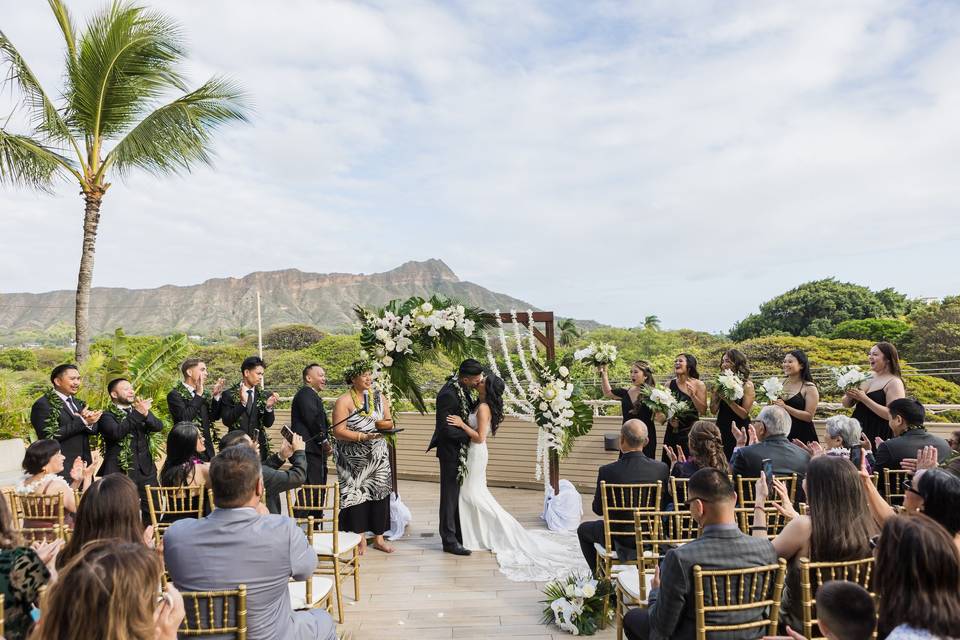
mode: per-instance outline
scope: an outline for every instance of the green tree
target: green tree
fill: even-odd
[[[270,349],[298,350],[312,346],[324,338],[324,334],[314,326],[303,324],[291,324],[271,328],[264,336],[264,347]]]
[[[0,183],[50,190],[59,178],[78,183],[84,203],[83,239],[75,302],[76,359],[81,362],[89,353],[88,310],[101,205],[112,174],[124,176],[137,168],[161,175],[188,171],[198,163],[211,163],[211,134],[221,124],[246,119],[245,98],[238,85],[225,77],[214,77],[195,90],[162,105],[161,101],[169,91],[187,92],[186,84],[178,68],[186,57],[179,27],[164,15],[118,0],[92,17],[84,32],[78,33],[62,0],[48,0],[66,44],[66,66],[62,105],[55,104],[9,38],[0,30],[0,62],[10,67],[7,82],[19,91],[32,127],[25,135],[0,128]]]
[[[661,325],[659,317],[656,315],[647,315],[644,320],[643,327],[648,330],[659,331]]]
[[[920,308],[911,314],[910,318],[913,323],[911,330],[904,336],[903,346],[905,354],[909,360],[916,362],[931,361],[960,360],[960,296],[953,296]]]
[[[560,320],[557,325],[559,332],[559,344],[562,346],[569,346],[580,337],[582,333],[573,320],[568,318]]]
[[[908,322],[894,318],[869,318],[858,320],[848,320],[840,323],[834,327],[829,337],[841,339],[853,339],[868,340],[874,342],[886,341],[894,343],[898,343],[904,335],[909,331],[911,326]]]

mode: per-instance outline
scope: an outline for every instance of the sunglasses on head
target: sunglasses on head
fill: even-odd
[[[905,493],[913,493],[921,497],[923,497],[913,486],[912,482],[912,478],[906,478],[901,482],[901,487]]]

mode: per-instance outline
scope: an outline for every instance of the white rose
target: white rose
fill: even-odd
[[[391,367],[394,361],[392,357],[388,355],[382,358],[381,361],[384,367]]]
[[[583,586],[582,590],[584,597],[588,598],[592,598],[596,593],[596,589],[594,585],[588,583]]]
[[[570,598],[574,597],[575,589],[574,585],[568,584],[565,588],[565,595],[569,598]]]
[[[420,307],[423,313],[429,314],[433,311],[433,307],[431,303],[427,302],[424,302]]]
[[[453,330],[455,326],[455,321],[451,319],[448,319],[450,320],[446,320],[443,324],[443,327],[447,330]]]
[[[565,366],[560,366],[558,370],[558,374],[562,377],[564,378],[568,377],[570,373],[569,369]]]
[[[394,340],[390,339],[389,339],[385,341],[384,346],[385,350],[388,352],[394,351],[396,347],[396,344]]]

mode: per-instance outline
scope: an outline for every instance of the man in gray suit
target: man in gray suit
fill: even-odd
[[[713,468],[704,468],[691,475],[688,486],[688,503],[693,518],[700,524],[701,534],[698,539],[667,552],[654,578],[648,600],[648,609],[633,609],[626,614],[623,623],[628,640],[667,639],[684,640],[696,638],[693,567],[698,564],[705,570],[741,569],[778,563],[777,554],[770,540],[748,536],[742,533],[736,523],[735,515],[736,493],[727,475]],[[761,619],[760,609],[742,611],[706,613],[707,625],[740,624]],[[764,634],[764,627],[728,636],[734,638],[758,638]]]
[[[179,590],[186,591],[230,590],[243,583],[247,586],[248,640],[307,639],[336,640],[335,624],[328,613],[321,609],[294,612],[291,608],[288,584],[291,577],[295,580],[310,579],[317,564],[316,554],[292,519],[278,515],[259,515],[256,510],[264,491],[259,457],[251,447],[233,446],[222,450],[211,462],[209,473],[216,509],[202,519],[185,519],[174,523],[164,536],[164,559],[171,578]]]
[[[758,443],[747,446],[742,446],[745,434],[738,435],[738,446],[735,450],[731,462],[734,475],[755,478],[762,476],[762,460],[771,459],[774,475],[788,475],[796,473],[801,480],[805,474],[811,456],[805,450],[789,442],[787,438],[791,425],[790,415],[782,408],[774,405],[763,407],[758,416],[757,429]]]

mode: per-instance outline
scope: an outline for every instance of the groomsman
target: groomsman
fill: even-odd
[[[213,423],[221,417],[221,396],[225,386],[225,381],[222,377],[215,382],[212,393],[205,391],[205,385],[208,375],[206,363],[197,358],[188,358],[181,364],[182,381],[166,396],[173,423],[184,422],[192,422],[198,425],[205,442],[206,451],[199,456],[207,463],[215,456],[215,439],[217,435]]]
[[[137,485],[140,496],[142,512],[149,518],[145,485],[158,486],[157,471],[154,458],[150,448],[150,434],[162,432],[163,424],[151,411],[152,399],[137,398],[132,384],[126,378],[116,378],[107,385],[108,393],[115,407],[104,412],[97,423],[105,445],[104,461],[98,475],[103,476],[112,473],[125,473]]]
[[[259,443],[261,460],[265,461],[270,453],[266,431],[275,422],[274,407],[280,396],[274,392],[269,394],[260,388],[263,378],[266,365],[262,359],[256,356],[252,356],[245,359],[241,365],[241,381],[225,393],[221,398],[221,419],[228,429],[233,430],[238,429],[243,431],[253,440]]]
[[[326,459],[330,449],[328,438],[328,421],[320,394],[325,387],[326,379],[324,368],[313,362],[303,369],[302,376],[304,384],[293,397],[291,412],[291,426],[293,431],[301,436],[306,443],[307,475],[307,484],[325,484],[327,480],[327,468]]]
[[[34,402],[31,411],[31,422],[39,439],[54,439],[60,443],[61,451],[65,458],[63,470],[60,474],[70,483],[70,473],[78,457],[86,464],[92,463],[89,437],[97,432],[97,423],[103,412],[89,410],[83,401],[75,397],[81,386],[81,377],[77,366],[73,364],[60,364],[53,369],[50,376],[52,388]]]

